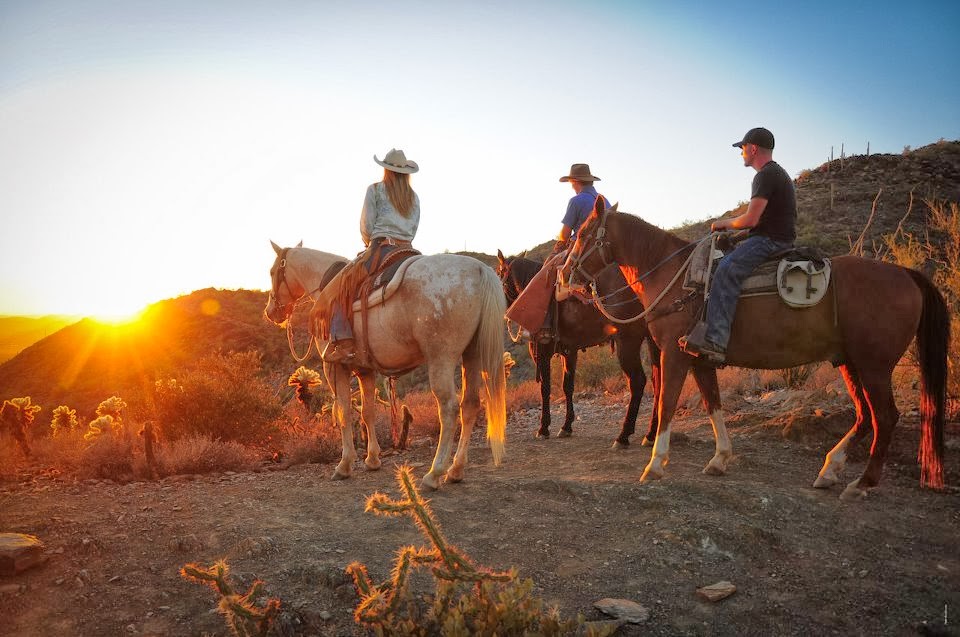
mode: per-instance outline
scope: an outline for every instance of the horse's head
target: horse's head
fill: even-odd
[[[496,268],[497,274],[501,281],[508,304],[513,302],[543,265],[539,262],[525,258],[525,252],[519,256],[513,257],[504,257],[502,252],[498,249],[498,264]]]
[[[611,261],[609,254],[609,240],[606,236],[606,219],[608,214],[617,211],[618,203],[607,209],[602,197],[597,197],[593,211],[578,230],[576,240],[570,251],[566,260],[559,273],[560,285],[574,291],[582,292]]]
[[[271,282],[271,289],[264,312],[265,317],[276,324],[281,325],[290,317],[298,301],[303,295],[305,291],[302,285],[296,278],[288,275],[287,268],[288,253],[292,248],[281,248],[275,243],[271,241],[272,246],[277,255],[275,261],[270,270]],[[302,240],[296,247],[302,247]]]

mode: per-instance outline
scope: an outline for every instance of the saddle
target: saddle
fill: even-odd
[[[777,294],[786,305],[796,308],[811,307],[821,302],[825,295],[830,281],[831,267],[830,259],[824,256],[820,250],[811,247],[799,246],[774,255],[755,269],[742,284],[740,298]],[[716,268],[716,262],[732,249],[732,243],[722,241],[723,235],[712,235],[697,245],[692,254],[690,263],[684,278],[683,289],[697,293],[707,294]]]

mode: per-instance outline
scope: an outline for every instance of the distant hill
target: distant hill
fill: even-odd
[[[156,379],[173,375],[202,357],[217,352],[257,350],[262,354],[265,369],[290,373],[292,362],[283,330],[265,320],[262,314],[268,294],[259,291],[206,289],[150,305],[139,322],[125,326],[115,326],[84,319],[36,342],[0,366],[0,398],[30,396],[34,403],[44,407],[44,421],[58,404],[66,404],[78,410],[78,415],[90,416],[101,401],[116,393],[132,406],[150,400]]]
[[[0,363],[5,362],[30,345],[56,332],[62,328],[79,320],[77,316],[68,316],[50,315],[39,317],[9,316],[0,316]]]

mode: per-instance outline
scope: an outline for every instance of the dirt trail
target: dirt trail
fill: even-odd
[[[610,450],[622,412],[621,398],[580,398],[574,438],[535,441],[536,410],[511,415],[505,464],[495,468],[478,433],[464,483],[446,486],[429,497],[446,535],[480,564],[498,568],[514,566],[536,582],[536,592],[567,617],[583,612],[590,619],[603,619],[592,603],[604,597],[632,599],[651,610],[646,624],[620,628],[620,635],[859,635],[960,634],[960,491],[937,493],[919,489],[915,459],[918,435],[915,416],[900,425],[880,488],[859,504],[839,501],[839,487],[823,492],[810,486],[836,436],[791,419],[792,440],[783,437],[784,414],[771,416],[763,404],[743,404],[729,423],[736,456],[726,477],[714,478],[700,472],[714,451],[709,422],[695,409],[675,420],[670,466],[663,482],[641,485],[637,479],[649,456],[649,449]],[[422,476],[433,454],[433,443],[425,439],[403,454],[386,456],[381,472],[358,471],[348,482],[331,482],[332,465],[308,465],[275,472],[229,474],[122,485],[45,476],[0,484],[0,530],[38,535],[51,555],[47,564],[0,583],[21,585],[21,591],[0,593],[0,635],[227,635],[209,590],[182,580],[176,572],[185,563],[227,557],[239,582],[266,579],[268,593],[283,601],[282,635],[363,635],[350,618],[356,596],[342,569],[353,560],[366,564],[375,580],[386,578],[397,547],[422,541],[409,520],[380,518],[363,512],[365,497],[378,490],[396,495],[394,467],[404,461]],[[738,592],[717,604],[700,601],[694,589],[722,580],[734,582]],[[948,482],[960,484],[958,451],[952,442],[947,456]],[[852,480],[863,468],[863,451],[849,465],[845,477]],[[853,413],[842,412],[834,418],[842,430]],[[948,435],[953,442],[960,434],[954,423]],[[830,414],[819,413],[819,422],[832,422]],[[640,422],[650,415],[647,401]]]

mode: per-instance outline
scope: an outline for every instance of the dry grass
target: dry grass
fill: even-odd
[[[159,475],[199,474],[229,471],[242,471],[254,469],[259,463],[259,455],[256,450],[233,441],[217,441],[202,435],[192,435],[159,445],[156,452]]]
[[[287,424],[282,424],[279,428],[276,445],[283,461],[289,465],[312,463],[329,463],[338,461],[341,453],[341,434],[330,414],[316,414],[302,422],[298,416]]]

